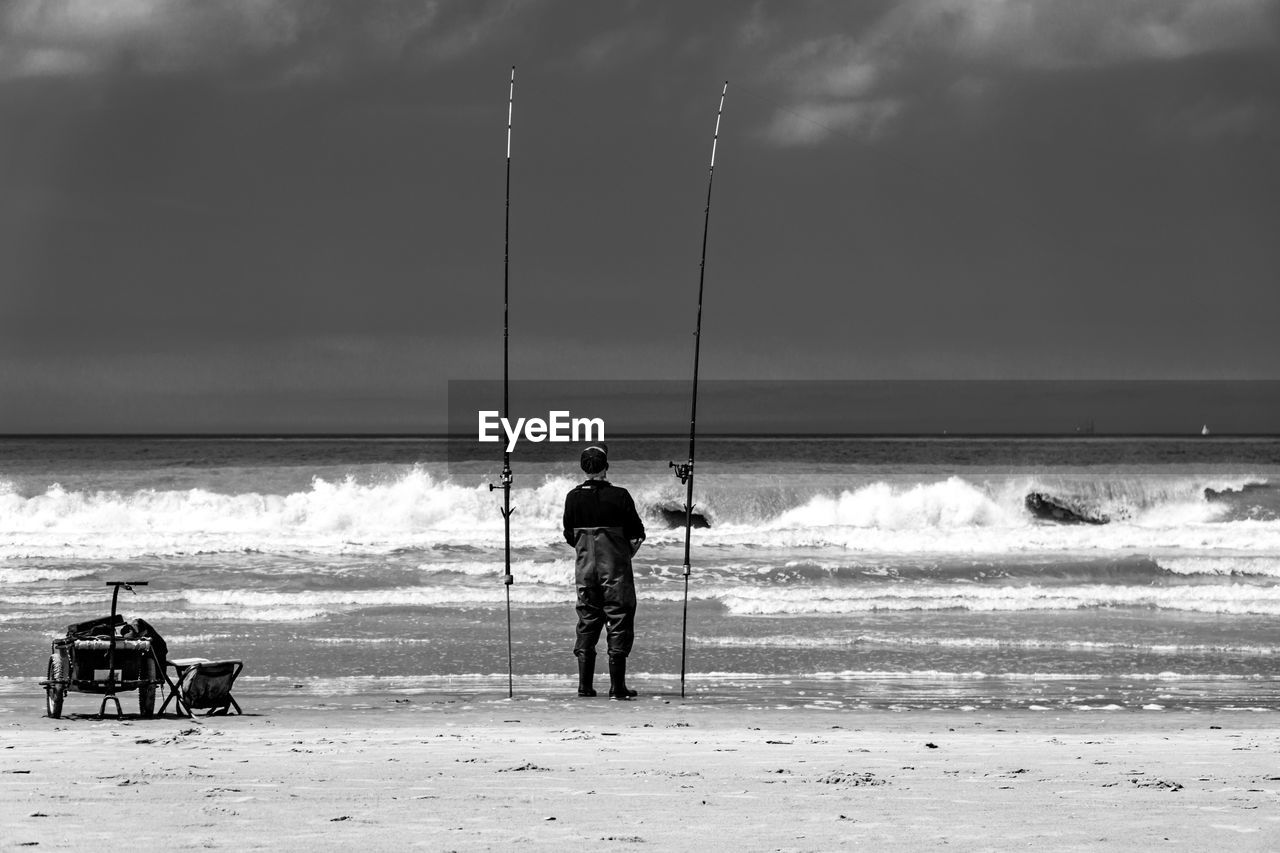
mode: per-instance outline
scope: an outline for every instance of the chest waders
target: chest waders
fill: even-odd
[[[597,644],[602,630],[606,632],[611,683],[610,698],[627,700],[636,694],[625,686],[626,659],[633,647],[635,631],[634,623],[637,601],[631,558],[631,548],[622,527],[574,527],[576,557],[575,574],[577,593],[576,609],[578,617],[574,652],[579,662],[579,696],[596,696],[592,686]]]

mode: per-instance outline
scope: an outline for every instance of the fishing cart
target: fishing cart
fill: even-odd
[[[106,585],[113,588],[110,616],[70,625],[65,636],[52,640],[47,680],[40,682],[46,692],[47,716],[56,719],[61,716],[65,695],[71,691],[104,695],[98,714],[104,716],[108,702],[115,702],[117,719],[123,715],[116,693],[137,689],[139,714],[144,718],[153,717],[156,687],[164,680],[163,661],[167,652],[163,639],[144,621],[138,618],[127,623],[117,611],[118,594],[121,587],[134,593],[134,587],[147,585],[146,581],[109,581]]]

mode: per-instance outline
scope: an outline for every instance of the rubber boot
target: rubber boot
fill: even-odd
[[[609,658],[609,669],[611,684],[608,698],[616,700],[629,700],[637,695],[637,691],[629,689],[625,684],[626,664],[626,658],[621,656],[613,657]]]
[[[578,656],[579,681],[578,692],[578,697],[593,697],[598,694],[593,687],[593,680],[595,665],[595,654],[585,655]]]

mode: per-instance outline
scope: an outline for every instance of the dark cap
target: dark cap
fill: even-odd
[[[589,446],[582,451],[580,463],[582,470],[589,475],[600,473],[608,468],[607,454],[609,450],[604,442]]]

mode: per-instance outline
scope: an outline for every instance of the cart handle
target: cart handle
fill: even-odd
[[[121,587],[137,595],[133,588],[135,586],[149,585],[147,581],[109,581],[105,584],[110,587],[114,587],[112,597],[112,602],[111,617],[113,622],[117,611],[117,601],[119,592]]]
[[[111,619],[113,623],[117,612],[117,599],[121,587],[137,595],[132,587],[148,585],[148,581],[107,581],[106,586],[114,587],[112,596]],[[115,643],[115,632],[113,631],[110,638],[110,644],[108,650],[108,686],[113,688],[115,679],[114,659]],[[103,707],[104,709],[106,700],[104,700]],[[119,704],[117,699],[117,709]]]

